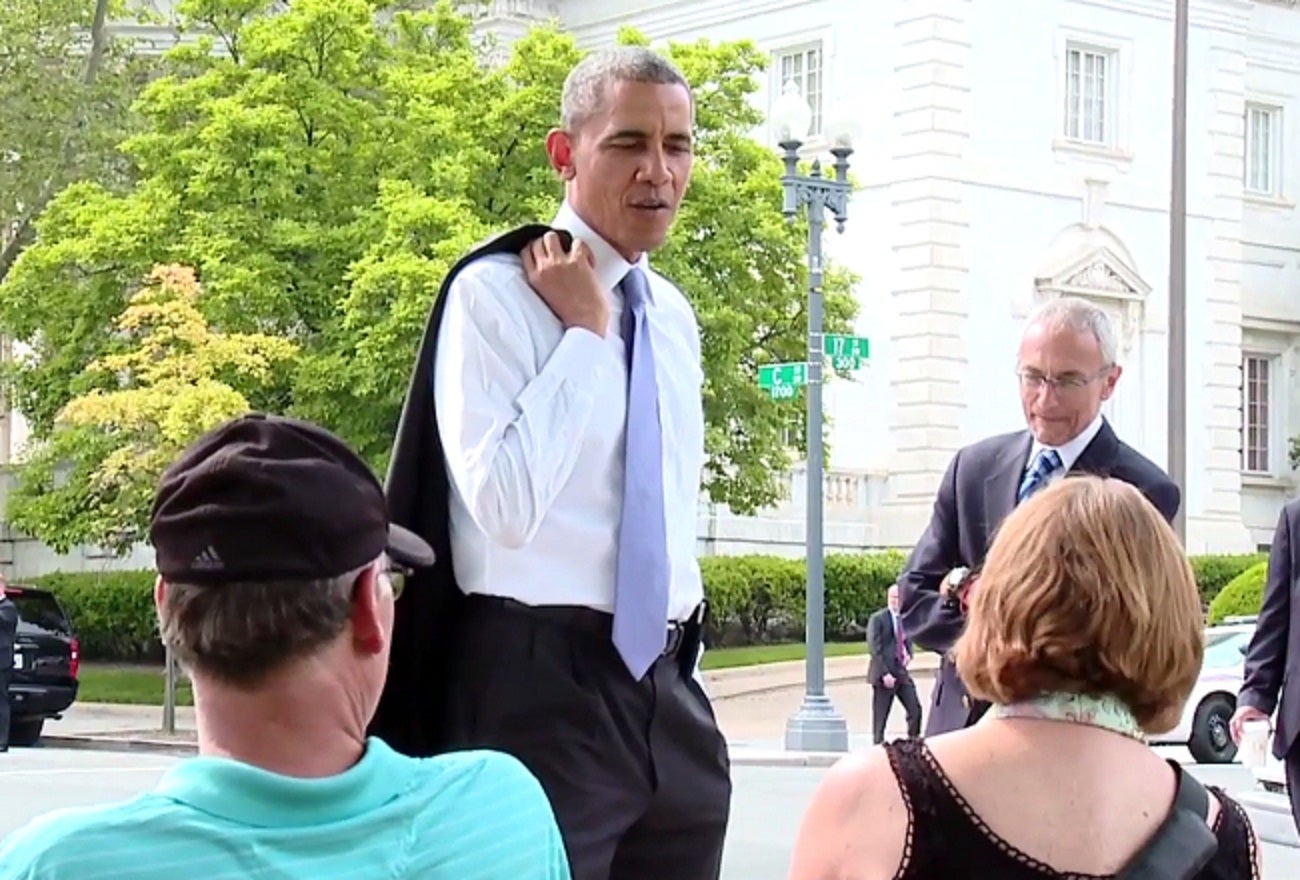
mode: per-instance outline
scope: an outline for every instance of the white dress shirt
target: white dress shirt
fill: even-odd
[[[532,605],[581,605],[612,613],[623,492],[627,371],[621,328],[623,301],[618,285],[632,266],[564,204],[552,225],[569,231],[593,250],[599,282],[610,291],[611,317],[605,338],[579,327],[566,330],[527,281],[519,254],[492,255],[471,263],[452,282],[439,335],[433,382],[451,485],[450,532],[456,576],[464,592],[504,596]],[[694,311],[677,287],[651,270],[644,255],[636,265],[647,275],[650,294],[646,310],[653,342],[663,442],[664,499],[670,571],[669,620],[685,620],[703,598],[696,552],[697,501],[704,462],[704,428],[699,333]]]
[[[1081,432],[1069,441],[1057,447],[1047,447],[1034,438],[1022,475],[1027,475],[1037,459],[1040,452],[1049,449],[1054,449],[1061,459],[1062,467],[1053,472],[1047,481],[1048,485],[1065,476],[1099,432],[1103,423],[1103,417],[1099,412],[1092,422]]]

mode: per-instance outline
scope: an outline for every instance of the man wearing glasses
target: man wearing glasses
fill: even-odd
[[[149,525],[159,576],[155,589],[160,632],[193,680],[199,755],[171,767],[156,786],[125,803],[63,810],[35,820],[0,842],[0,876],[6,880],[61,880],[92,877],[167,880],[177,877],[347,877],[351,880],[440,877],[462,880],[570,880],[567,858],[555,816],[538,781],[514,758],[500,752],[464,751],[427,759],[407,758],[366,733],[387,673],[400,566],[429,567],[435,554],[422,539],[391,522],[382,488],[366,463],[338,438],[312,423],[252,413],[220,426],[191,445],[162,475]]]
[[[1019,345],[1016,372],[1027,429],[988,438],[960,450],[951,461],[938,491],[931,520],[900,576],[902,620],[907,636],[921,646],[945,653],[934,690],[926,733],[930,736],[964,727],[980,719],[988,705],[971,699],[947,655],[963,628],[967,606],[988,546],[1001,521],[1020,502],[1067,473],[1087,473],[1117,478],[1138,487],[1169,521],[1177,514],[1181,491],[1161,468],[1121,441],[1101,414],[1102,403],[1110,398],[1121,375],[1115,332],[1105,312],[1084,299],[1068,297],[1048,301],[1029,317]]]

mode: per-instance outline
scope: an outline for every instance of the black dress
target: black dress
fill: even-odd
[[[988,828],[952,784],[922,741],[900,741],[885,746],[892,770],[898,780],[910,816],[903,862],[894,880],[1087,880],[1109,880],[1115,875],[1097,875],[1057,871],[1017,849]],[[1214,828],[1219,848],[1210,863],[1196,876],[1197,880],[1259,880],[1253,873],[1254,839],[1243,808],[1217,788],[1209,788],[1221,804]]]

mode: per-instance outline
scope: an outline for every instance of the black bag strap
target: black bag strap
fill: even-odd
[[[1210,862],[1217,850],[1217,839],[1208,824],[1209,794],[1203,786],[1177,763],[1169,761],[1177,776],[1177,791],[1173,809],[1152,838],[1118,875],[1119,880],[1191,880]]]

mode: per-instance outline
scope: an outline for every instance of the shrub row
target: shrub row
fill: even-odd
[[[154,573],[149,571],[112,571],[89,573],[54,572],[31,580],[31,585],[52,591],[70,618],[80,643],[83,659],[125,662],[161,662],[163,654],[159,640],[153,598]]]
[[[1231,616],[1258,614],[1262,605],[1263,593],[1267,575],[1267,562],[1263,561],[1251,566],[1229,582],[1211,602],[1209,612],[1209,622],[1213,624],[1218,623]]]
[[[712,644],[719,645],[754,644],[804,638],[806,568],[802,559],[752,555],[704,557],[700,562],[712,614]],[[153,573],[144,571],[94,573],[54,573],[35,579],[33,584],[53,591],[73,621],[86,659],[131,662],[161,660],[152,599]],[[860,638],[867,618],[885,604],[886,589],[896,580],[907,557],[900,551],[829,555],[825,562],[825,634],[830,639]],[[1207,604],[1235,578],[1265,560],[1262,554],[1231,556],[1202,556],[1191,559],[1201,593]],[[1255,598],[1253,610],[1237,610],[1239,603],[1223,614],[1255,613],[1259,600]]]

